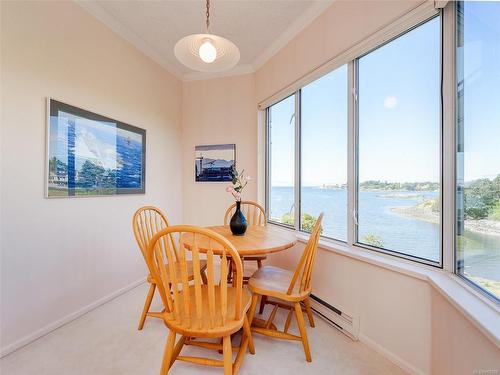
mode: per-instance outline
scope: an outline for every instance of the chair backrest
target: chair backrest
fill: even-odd
[[[287,294],[291,295],[295,288],[296,284],[299,280],[300,284],[298,290],[299,293],[307,293],[311,291],[311,280],[312,272],[316,256],[317,248],[321,232],[321,225],[323,217],[323,213],[321,213],[316,221],[307,244],[293,276],[288,289]]]
[[[147,248],[147,261],[160,292],[169,320],[173,320],[187,329],[214,329],[224,327],[228,320],[240,320],[243,314],[242,303],[242,285],[243,281],[242,264],[239,254],[231,243],[225,238],[212,230],[188,225],[176,225],[162,230],[154,235]],[[228,266],[228,260],[231,256],[236,271],[235,288],[230,295],[234,297],[234,303],[228,304],[228,286],[227,282]],[[200,253],[206,253],[207,269],[207,283],[203,286],[200,274]],[[193,285],[189,283],[186,258],[189,252],[191,256],[192,270],[194,276]],[[179,268],[174,267],[175,253],[170,240],[175,237],[178,241],[177,251]],[[219,277],[217,281],[214,266],[214,260],[221,258]],[[170,289],[172,293],[164,293]]]
[[[267,225],[267,219],[264,208],[256,202],[250,201],[241,201],[241,210],[247,220],[248,225],[258,225],[263,226]],[[224,218],[224,225],[229,225],[229,222],[236,209],[236,203],[233,203],[226,211]]]
[[[163,229],[167,228],[169,225],[167,218],[161,210],[153,206],[143,206],[136,211],[133,216],[132,223],[134,235],[145,260],[146,260],[146,253],[148,244],[156,233]],[[171,242],[175,250],[175,243],[171,237]]]

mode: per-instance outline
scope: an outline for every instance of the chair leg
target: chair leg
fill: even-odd
[[[264,310],[267,300],[267,296],[263,295],[262,296],[260,303],[259,314],[262,314]]]
[[[232,283],[233,273],[233,269],[232,265],[233,263],[231,259],[229,259],[228,262],[229,263],[228,268],[227,281],[228,285]]]
[[[303,346],[307,362],[311,362],[311,355],[305,325],[305,323],[302,310],[300,303],[296,302],[294,304],[297,322],[300,333]]]
[[[153,298],[156,286],[156,284],[152,283],[151,282],[150,286],[146,299],[140,319],[138,327],[138,330],[142,330],[144,325],[147,314],[149,311],[150,306]]]
[[[248,318],[245,314],[244,321],[244,326],[243,324],[244,333],[248,338],[249,342],[248,347],[249,345],[249,350],[251,354],[255,354],[255,350],[249,322],[248,319]]]
[[[173,352],[174,348],[175,339],[176,333],[172,330],[170,330],[165,347],[164,351],[164,355],[161,370],[160,375],[167,375],[172,363]]]
[[[249,325],[251,326],[255,313],[257,305],[258,295],[259,294],[254,294],[253,293],[252,298],[251,306],[248,313],[248,317]]]
[[[179,355],[187,339],[187,337],[185,336],[181,336],[174,348],[173,351],[172,357],[170,363],[170,367],[173,364]]]
[[[201,272],[200,270],[200,274],[203,284],[206,285],[208,284],[206,273],[206,270],[202,270]]]
[[[231,339],[231,335],[223,337],[223,348],[224,370],[224,375],[232,375],[233,371],[232,366],[233,368],[232,359],[232,352]]]
[[[232,269],[232,286],[234,287],[236,286],[236,282],[238,277],[238,275],[236,267],[233,266]],[[242,268],[242,273],[244,276],[244,268]],[[244,266],[244,264],[242,261],[242,265]]]
[[[293,314],[293,309],[290,309],[288,314],[287,317],[284,328],[284,332],[287,333],[288,333],[289,328],[291,323],[291,319]]]
[[[315,327],[315,325],[312,311],[310,303],[309,297],[304,300],[304,303],[308,317],[310,327]]]
[[[261,268],[262,266],[262,261],[263,260],[259,259],[257,260],[258,268]]]

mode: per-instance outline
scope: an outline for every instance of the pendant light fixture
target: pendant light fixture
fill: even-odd
[[[177,59],[184,65],[193,70],[204,72],[219,72],[231,69],[237,64],[240,58],[240,53],[238,47],[233,43],[227,39],[210,33],[209,29],[210,25],[210,0],[206,0],[206,34],[195,34],[189,35],[179,40],[174,47],[174,53]]]

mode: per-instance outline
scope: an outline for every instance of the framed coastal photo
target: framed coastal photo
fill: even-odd
[[[236,148],[235,144],[223,144],[219,145],[207,145],[195,146],[195,182],[226,182],[232,180],[231,171],[235,164],[236,156]]]
[[[50,198],[63,197],[105,196],[127,194],[145,194],[145,176],[146,130],[103,116],[49,98],[47,102],[48,109],[47,132],[47,151],[46,196]]]

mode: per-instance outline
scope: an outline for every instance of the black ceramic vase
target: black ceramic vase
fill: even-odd
[[[244,235],[245,232],[247,228],[247,221],[244,215],[241,211],[241,202],[237,200],[236,205],[236,210],[230,221],[230,228],[233,235],[239,236]]]

